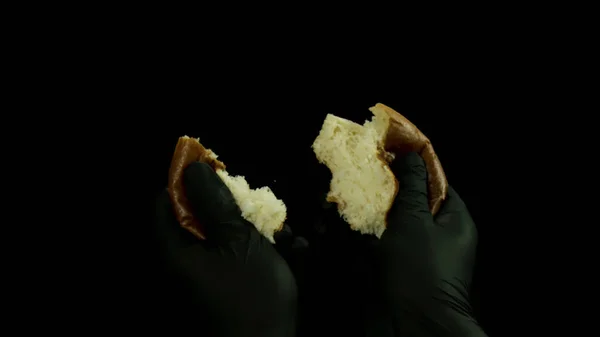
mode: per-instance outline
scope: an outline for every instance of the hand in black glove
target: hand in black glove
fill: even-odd
[[[399,182],[400,188],[388,217],[388,227],[382,236],[378,246],[378,269],[381,274],[382,286],[385,299],[392,313],[395,335],[416,337],[425,336],[486,336],[473,317],[469,301],[469,291],[474,263],[477,243],[477,229],[464,203],[455,191],[450,187],[448,197],[435,217],[429,211],[427,193],[427,172],[422,158],[417,153],[411,153],[404,157],[396,159],[392,164],[392,168]]]
[[[180,324],[190,326],[198,335],[223,336],[245,336],[278,337],[293,336],[295,332],[297,291],[295,280],[288,266],[269,241],[258,232],[253,225],[243,219],[230,191],[212,169],[207,164],[195,163],[188,167],[184,173],[184,186],[195,215],[205,227],[207,241],[200,241],[180,226],[176,219],[167,192],[159,198],[157,206],[156,240],[161,248],[161,255],[170,269],[174,284],[173,296],[183,297],[180,308],[166,308],[166,311],[178,309],[183,313]]]

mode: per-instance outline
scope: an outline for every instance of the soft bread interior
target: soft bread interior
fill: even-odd
[[[389,122],[389,118],[386,114],[379,111],[372,111],[374,115],[371,121],[366,121],[363,126],[353,122],[330,114],[327,115],[319,134],[312,146],[318,160],[329,168],[332,174],[330,189],[327,200],[338,204],[338,212],[353,229],[365,234],[373,234],[380,238],[386,227],[386,217],[397,190],[397,183],[394,175],[389,168],[388,161],[393,160],[393,155],[384,151],[383,146]]]
[[[254,225],[261,234],[267,238],[270,242],[275,243],[274,238],[274,233],[281,229],[286,218],[287,212],[286,206],[283,201],[277,198],[269,187],[262,187],[255,189],[251,189],[244,176],[231,176],[225,169],[218,169],[216,172],[231,192],[242,213],[242,217]],[[215,160],[218,156],[211,151],[211,155]]]

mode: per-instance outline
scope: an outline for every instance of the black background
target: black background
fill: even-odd
[[[327,189],[327,170],[317,162],[310,146],[317,135],[326,114],[330,113],[361,123],[370,118],[371,114],[368,108],[379,102],[386,104],[404,115],[415,124],[430,138],[446,172],[449,181],[465,201],[478,227],[480,236],[477,265],[474,278],[473,303],[477,317],[485,330],[492,331],[502,323],[492,312],[510,300],[496,295],[496,279],[501,270],[496,237],[502,229],[494,224],[494,215],[485,210],[485,202],[489,187],[485,177],[489,172],[489,153],[485,149],[495,142],[495,117],[501,107],[498,98],[494,93],[499,83],[490,84],[490,77],[496,76],[473,63],[463,62],[449,67],[445,64],[401,71],[371,69],[358,71],[336,65],[330,73],[321,66],[317,72],[300,64],[295,67],[285,66],[279,71],[271,67],[268,71],[245,64],[222,73],[212,71],[209,76],[182,80],[182,75],[166,73],[142,78],[143,90],[136,90],[136,96],[146,109],[140,132],[146,141],[148,154],[148,171],[143,174],[152,177],[152,195],[159,193],[166,185],[168,167],[178,136],[200,137],[202,143],[216,152],[232,174],[244,175],[252,187],[269,185],[278,197],[284,200],[288,208],[288,223],[297,235],[305,236],[311,241],[318,241],[324,224],[318,224],[322,193]],[[336,271],[338,276],[327,276],[329,281],[312,287],[339,287],[335,292],[348,294],[338,295],[329,300],[339,303],[339,307],[323,305],[320,311],[326,316],[325,310],[346,310],[356,289],[343,270],[349,262],[343,260],[344,253],[338,252],[335,258],[330,258],[321,264],[338,264],[314,268],[320,272],[327,269]],[[338,331],[353,330],[352,316],[347,316],[346,326]],[[320,289],[314,292],[327,296],[328,290]],[[337,249],[333,242],[330,250]],[[357,258],[356,253],[348,259]]]
[[[572,40],[573,34],[546,31],[550,26],[532,23],[529,31],[497,7],[474,15],[471,8],[459,8],[461,15],[441,10],[434,18],[428,9],[425,20],[403,20],[414,15],[409,11],[393,10],[387,22],[378,15],[347,16],[340,12],[322,14],[331,29],[322,31],[305,15],[292,23],[295,29],[279,36],[290,16],[270,16],[266,22],[237,9],[248,23],[229,17],[230,11],[207,11],[192,19],[165,15],[161,6],[159,15],[145,15],[136,8],[134,16],[124,12],[127,28],[104,18],[89,31],[65,21],[65,34],[37,28],[34,35],[48,35],[48,43],[39,45],[26,38],[22,42],[38,48],[24,60],[35,77],[22,74],[21,81],[40,88],[41,95],[30,95],[21,101],[43,103],[40,115],[80,133],[86,147],[67,155],[78,159],[74,167],[99,169],[90,179],[99,186],[87,187],[90,177],[75,181],[100,199],[93,218],[108,212],[109,218],[98,226],[81,226],[83,217],[75,217],[77,228],[92,227],[92,234],[84,236],[84,243],[101,234],[123,242],[126,251],[117,251],[103,242],[96,254],[103,259],[114,258],[100,265],[111,270],[105,276],[95,270],[90,278],[104,282],[92,290],[115,303],[111,310],[126,312],[125,319],[149,325],[147,318],[136,312],[144,307],[161,315],[165,309],[157,295],[164,290],[152,282],[153,256],[145,240],[146,227],[152,219],[155,195],[165,188],[170,159],[178,137],[186,134],[197,138],[220,155],[231,173],[244,175],[253,186],[269,185],[288,205],[289,223],[297,234],[311,237],[312,210],[319,210],[318,199],[325,180],[310,148],[327,112],[363,123],[370,115],[368,108],[380,101],[411,119],[432,141],[449,180],[468,205],[480,233],[473,299],[478,319],[489,333],[515,325],[517,308],[525,311],[523,322],[530,322],[533,309],[509,285],[531,294],[538,279],[525,286],[525,271],[537,271],[547,252],[536,247],[534,259],[517,250],[514,243],[527,230],[537,233],[548,223],[527,222],[519,215],[536,217],[542,207],[516,207],[514,199],[521,195],[531,204],[548,196],[523,191],[530,183],[554,181],[532,175],[536,167],[515,159],[517,155],[530,157],[538,148],[512,133],[528,119],[536,121],[529,132],[542,129],[552,109],[539,104],[555,105],[560,96],[551,91],[558,76],[556,65],[565,63],[556,40],[558,36]],[[51,123],[37,122],[55,135],[72,139]],[[507,176],[526,176],[526,183],[497,183]],[[336,23],[331,19],[347,18],[355,29]],[[132,210],[141,197],[144,201],[144,211]],[[534,53],[543,40],[550,47]],[[559,123],[574,109],[563,109]],[[516,272],[515,262],[522,262],[526,267]],[[544,277],[562,273],[554,267]],[[341,288],[348,278],[335,279]],[[90,165],[80,163],[80,156],[89,159]],[[524,14],[525,21],[541,16]],[[90,199],[76,197],[79,201],[90,205]],[[214,24],[213,13],[224,20]],[[561,149],[558,157],[571,157]],[[558,145],[570,144],[561,138]]]

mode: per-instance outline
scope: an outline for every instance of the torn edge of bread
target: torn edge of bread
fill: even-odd
[[[386,151],[384,147],[389,125],[389,116],[383,111],[372,109],[373,117],[363,125],[329,114],[326,117],[319,134],[311,146],[318,160],[329,168],[332,174],[332,178],[327,200],[336,203],[340,216],[355,230],[359,231],[363,234],[373,234],[380,238],[386,227],[386,218],[398,190],[398,183],[388,164],[394,159],[394,154]]]
[[[282,200],[277,198],[270,188],[266,186],[254,189],[251,189],[244,176],[231,176],[226,170],[216,170],[217,173],[231,192],[242,213],[242,217],[254,225],[259,232],[273,243],[275,243],[274,237],[274,233],[282,229],[287,215],[287,211],[286,206]]]
[[[275,243],[274,234],[283,228],[287,215],[287,210],[286,206],[282,200],[277,198],[273,192],[269,187],[263,187],[251,189],[244,176],[232,176],[225,170],[225,166],[217,159],[218,155],[213,151],[202,146],[199,138],[193,138],[186,136],[182,136],[179,141],[195,141],[199,143],[206,152],[200,157],[200,161],[221,164],[219,165],[211,165],[217,174],[229,189],[241,211],[242,217],[254,225],[258,231],[272,243]]]

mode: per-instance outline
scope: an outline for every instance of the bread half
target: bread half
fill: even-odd
[[[332,176],[327,200],[337,204],[339,214],[353,229],[365,234],[373,234],[380,238],[387,226],[386,218],[400,186],[389,166],[396,156],[409,152],[418,152],[425,161],[428,173],[429,208],[433,214],[437,212],[447,193],[447,181],[440,163],[428,138],[419,131],[411,122],[394,110],[379,103],[369,109],[373,114],[371,121],[366,121],[363,125],[329,114],[327,115],[320,131],[312,146],[318,160],[330,169]]]
[[[196,139],[185,136],[179,138],[171,163],[168,184],[168,191],[174,208],[175,214],[182,227],[186,229],[200,239],[206,239],[203,227],[194,217],[188,200],[185,195],[183,187],[183,172],[190,164],[197,161],[209,164],[229,189],[241,211],[242,217],[254,225],[261,234],[274,243],[274,233],[282,229],[287,213],[286,207],[282,200],[278,199],[269,187],[263,187],[252,190],[243,176],[230,176],[224,164],[217,159],[217,155],[212,151],[206,148]]]

